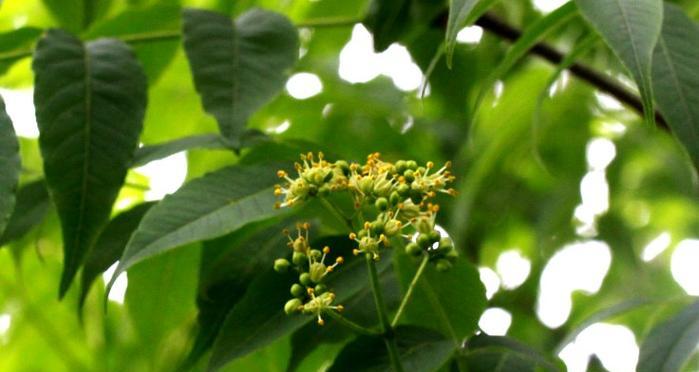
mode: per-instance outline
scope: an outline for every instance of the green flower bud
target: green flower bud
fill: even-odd
[[[393,191],[390,196],[390,203],[393,205],[397,205],[402,199],[400,195],[397,191]],[[403,186],[402,184],[401,186]]]
[[[291,314],[300,310],[301,305],[302,307],[302,301],[297,298],[293,298],[295,299],[288,300],[284,306],[284,310],[286,314]]]
[[[385,197],[381,197],[376,200],[375,205],[376,208],[381,211],[385,211],[388,209],[389,203],[388,205],[388,201]]]
[[[284,273],[288,271],[290,264],[288,260],[283,258],[279,258],[274,261],[274,270],[279,273]]]
[[[326,292],[327,290],[327,286],[321,283],[322,284],[317,284],[314,289],[314,293],[317,295],[320,295]]]
[[[427,249],[431,247],[432,245],[430,238],[428,234],[419,234],[416,240],[418,246],[423,249]]]
[[[446,258],[453,262],[457,259],[459,255],[456,249],[452,246],[448,246],[448,250],[446,251],[445,256]]]
[[[417,162],[413,160],[410,160],[406,162],[406,164],[407,168],[414,171],[415,170],[419,167],[418,166]]]
[[[417,168],[416,172],[422,174],[420,175],[424,175],[426,172],[426,168],[421,166]]]
[[[410,186],[407,184],[403,183],[398,186],[397,191],[398,192],[400,196],[404,197],[404,198],[408,196],[410,192]]]
[[[346,161],[342,160],[339,160],[334,163],[336,167],[337,167],[342,170],[342,172],[346,175],[350,174],[349,173],[349,165]]]
[[[416,243],[412,242],[405,246],[405,249],[406,253],[412,256],[419,256],[422,252],[422,250]]]
[[[407,168],[406,161],[402,160],[398,160],[395,164],[395,169],[396,173],[401,174],[405,173],[404,172]]]
[[[363,229],[359,231],[357,235],[359,239],[361,239],[367,236],[368,231]]]
[[[299,252],[306,253],[309,248],[308,244],[304,238],[303,237],[299,237],[294,240],[293,245],[293,249],[295,252]]]
[[[402,223],[396,219],[392,219],[392,220],[387,221],[385,225],[384,226],[384,233],[388,236],[393,236],[399,233],[402,228]]]
[[[414,225],[417,231],[421,233],[426,235],[433,231],[433,226],[430,219],[429,218],[421,217],[417,217],[419,218],[415,221]]]
[[[439,244],[441,250],[441,248],[450,249],[448,248],[453,248],[453,243],[451,239],[447,237],[446,237],[439,239]]]
[[[302,298],[306,296],[306,291],[305,287],[297,283],[296,283],[291,286],[290,291],[291,295],[298,298]]]
[[[406,170],[403,175],[408,183],[412,183],[415,179],[414,171],[410,170]]]
[[[327,269],[326,265],[320,262],[314,262],[310,267],[309,271],[310,275],[310,280],[315,283],[319,283],[325,274]]]
[[[318,193],[318,188],[316,185],[312,184],[308,186],[308,195],[311,196],[316,196]]]
[[[378,221],[373,221],[370,226],[372,234],[374,235],[378,235],[384,232],[384,224],[380,221],[376,220]]]
[[[321,251],[316,249],[312,249],[310,252],[310,256],[314,259],[318,260],[322,257],[322,253]]]
[[[452,265],[450,261],[446,259],[438,259],[436,262],[436,269],[441,272],[444,272],[448,270],[452,267]]]
[[[301,273],[299,277],[299,282],[304,285],[306,286],[310,286],[314,283],[313,282],[311,278],[311,274],[307,273]]]
[[[374,180],[369,176],[364,176],[366,177],[362,177],[358,184],[358,189],[359,187],[360,191],[366,195],[370,195],[373,190]]]
[[[308,261],[306,254],[297,251],[293,253],[292,257],[292,261],[294,265],[301,266],[307,263]]]
[[[438,231],[434,230],[432,230],[428,235],[430,239],[431,243],[435,243],[441,240],[441,235]]]

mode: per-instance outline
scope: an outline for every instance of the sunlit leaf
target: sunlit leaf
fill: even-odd
[[[643,101],[645,118],[650,123],[654,123],[654,115],[653,94],[651,80],[651,71],[653,51],[661,31],[663,15],[663,5],[661,0],[574,0],[580,11],[586,19],[601,35],[607,43],[632,74],[639,88]]]
[[[64,245],[64,267],[60,287],[60,297],[66,292],[101,228],[108,220],[112,205],[124,180],[141,132],[146,103],[146,77],[130,49],[121,41],[103,39],[85,44],[75,37],[63,31],[51,29],[38,43],[34,58],[35,86],[34,98],[40,134],[40,144],[47,184],[61,220]]]
[[[250,115],[267,102],[282,89],[286,80],[286,71],[295,64],[298,54],[298,38],[296,28],[283,16],[272,12],[255,9],[242,14],[234,21],[225,15],[209,11],[193,9],[185,9],[183,13],[183,42],[189,61],[196,88],[201,97],[204,109],[217,119],[221,133],[237,148],[240,144],[240,137]]]
[[[0,174],[0,236],[2,236],[9,221],[15,206],[16,198],[15,194],[17,187],[21,165],[19,153],[19,144],[14,131],[12,123],[5,111],[5,105],[2,99],[0,99],[0,168],[2,171]]]

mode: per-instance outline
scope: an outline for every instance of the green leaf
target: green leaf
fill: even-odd
[[[298,329],[308,322],[314,319],[312,316],[296,314],[288,316],[283,310],[284,303],[290,298],[289,288],[298,278],[295,273],[279,274],[271,270],[267,270],[251,283],[243,298],[235,305],[227,317],[214,344],[212,356],[209,363],[209,369],[216,370],[231,361],[266,345],[277,339]],[[350,244],[333,244],[333,253],[345,256],[347,262],[327,277],[326,285],[337,295],[335,303],[342,303],[366,287],[369,279],[364,258],[351,256]],[[390,259],[387,255],[378,264],[377,271],[382,272],[390,266]],[[341,241],[347,241],[343,236]]]
[[[19,144],[11,121],[5,110],[5,106],[4,102],[0,97],[0,168],[2,171],[0,174],[0,236],[2,236],[13,212],[15,206],[16,198],[15,194],[17,187],[21,166],[19,151]]]
[[[696,350],[699,340],[699,302],[694,302],[674,317],[654,328],[648,335],[641,346],[638,366],[638,372],[662,372],[679,371],[683,365]]]
[[[374,47],[375,51],[380,52],[386,50],[391,44],[399,39],[407,29],[410,22],[410,8],[411,2],[408,0],[372,0],[366,19],[362,22],[373,33]]]
[[[456,38],[459,31],[463,28],[473,23],[482,15],[496,3],[501,0],[450,0],[449,9],[449,14],[445,38],[447,65],[451,68],[453,55],[456,44]]]
[[[202,135],[198,135],[182,138],[164,143],[155,144],[141,147],[136,152],[132,166],[140,166],[155,160],[161,159],[179,152],[195,148],[204,149],[229,149],[231,146],[224,137],[217,134],[206,134]],[[243,135],[241,139],[241,145],[245,147],[268,141],[269,139],[264,133],[254,130],[248,130]]]
[[[477,270],[469,263],[460,258],[449,271],[443,272],[437,271],[432,264],[428,264],[422,276],[415,287],[412,298],[405,309],[405,318],[409,323],[422,326],[436,330],[448,336],[454,344],[460,345],[462,341],[476,330],[478,321],[486,305],[485,291]],[[408,287],[417,269],[417,263],[403,252],[395,254],[395,269],[398,277],[404,289]]]
[[[459,364],[466,366],[468,371],[498,372],[513,371],[563,371],[564,369],[558,361],[558,366],[533,349],[527,346],[507,337],[497,336],[490,336],[481,334],[470,339],[467,344],[467,353],[459,359]]]
[[[662,32],[654,51],[652,74],[654,94],[659,108],[672,130],[674,135],[686,148],[697,170],[699,170],[699,108],[695,102],[699,102],[699,73],[696,69],[699,58],[699,25],[691,19],[679,8],[670,4],[665,4]]]
[[[491,90],[494,83],[499,79],[505,76],[519,60],[525,56],[533,46],[559,27],[568,22],[577,15],[575,3],[569,2],[558,8],[546,16],[538,20],[527,27],[523,34],[511,47],[500,63],[488,77],[484,83],[476,104],[477,109],[487,92]]]
[[[606,42],[631,73],[637,84],[641,95],[644,107],[644,115],[647,122],[654,123],[654,116],[653,95],[651,81],[651,70],[653,51],[661,31],[663,12],[662,0],[574,0],[580,11],[587,20],[601,35]]]
[[[182,8],[177,4],[157,3],[151,7],[130,9],[94,25],[85,34],[85,38],[90,39],[101,37],[123,37],[125,41],[130,42],[134,51],[142,65],[151,85],[158,79],[174,58],[179,45],[178,35],[180,28],[179,16]]]
[[[102,227],[108,220],[112,205],[122,185],[142,128],[146,102],[146,79],[140,66],[128,46],[121,41],[104,39],[84,44],[78,39],[64,31],[50,30],[38,43],[34,57],[35,87],[34,98],[40,134],[39,140],[47,184],[61,220],[64,246],[64,266],[59,293],[61,297],[65,294],[84,258]]]
[[[97,18],[105,14],[111,5],[112,0],[101,0],[97,1],[93,0],[66,1],[60,0],[41,0],[51,13],[51,14],[62,27],[72,32],[79,32],[85,29]]]
[[[140,204],[118,215],[113,219],[109,223],[102,231],[86,258],[84,267],[81,274],[81,287],[79,299],[79,310],[83,307],[84,302],[92,284],[95,279],[117,261],[122,254],[130,237],[140,222],[143,216],[155,203],[146,203]]]
[[[282,89],[286,80],[286,73],[296,62],[298,54],[298,34],[294,26],[282,15],[267,11],[256,9],[244,13],[234,21],[228,16],[210,11],[186,8],[183,12],[183,42],[194,80],[196,90],[200,94],[204,109],[216,118],[222,134],[236,147],[240,147],[240,139],[249,117]]]
[[[455,346],[451,341],[440,334],[428,329],[412,326],[400,326],[395,329],[395,337],[402,366],[405,371],[435,371],[445,364],[455,350]],[[329,371],[333,372],[352,371],[392,371],[391,365],[383,338],[376,336],[360,336],[346,346],[337,357]]]
[[[279,215],[281,211],[274,208],[275,200],[273,185],[278,181],[276,170],[280,167],[268,166],[232,166],[208,174],[188,183],[175,193],[168,196],[146,214],[130,240],[123,254],[110,286],[118,275],[139,262],[183,245],[203,240],[216,238],[232,232],[249,223]]]
[[[33,27],[23,27],[0,34],[0,74],[4,74],[13,64],[23,57],[31,54],[31,47],[38,39],[43,32],[41,29]]]
[[[35,226],[39,224],[43,219],[49,206],[49,196],[43,179],[21,186],[17,192],[15,207],[4,232],[0,237],[0,246],[21,238]]]

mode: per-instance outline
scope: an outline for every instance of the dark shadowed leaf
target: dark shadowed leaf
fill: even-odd
[[[410,9],[411,1],[407,0],[373,0],[370,6],[369,12],[364,23],[368,29],[372,32],[374,41],[374,49],[379,52],[386,50],[390,45],[401,37],[408,27],[410,20]]]
[[[200,95],[204,109],[216,118],[222,134],[237,148],[240,144],[240,137],[246,125],[249,116],[267,102],[282,89],[286,80],[286,72],[295,64],[298,54],[298,37],[296,28],[282,15],[264,10],[254,9],[243,14],[234,21],[225,15],[209,11],[194,9],[185,9],[183,13],[183,42],[194,80],[195,86]]]
[[[51,30],[39,41],[34,57],[35,87],[34,98],[40,134],[39,140],[47,184],[61,220],[64,246],[64,266],[59,293],[63,296],[102,227],[108,220],[112,205],[122,185],[141,132],[146,103],[146,79],[140,66],[128,46],[121,41],[104,39],[84,44],[74,36],[59,30]]]
[[[42,221],[49,206],[49,196],[43,179],[21,186],[17,192],[15,207],[4,232],[0,237],[0,246],[21,238]]]
[[[253,281],[242,299],[236,304],[228,315],[215,342],[209,368],[213,370],[221,367],[231,361],[266,345],[273,341],[298,329],[315,318],[311,316],[298,314],[288,315],[282,310],[285,303],[290,297],[289,288],[299,278],[293,273],[283,275],[269,270]],[[335,303],[343,303],[364,288],[368,281],[365,258],[352,256],[348,245],[342,249],[338,249],[339,245],[335,244],[332,252],[345,256],[347,262],[327,278],[326,285],[337,294]],[[390,259],[387,255],[377,266],[378,272],[383,272],[390,264]]]
[[[429,263],[414,290],[413,296],[406,308],[404,321],[439,331],[450,338],[457,345],[476,330],[478,321],[486,305],[485,291],[477,270],[469,263],[460,258],[449,271],[443,272],[438,271]],[[412,258],[401,252],[395,255],[395,270],[403,288],[407,288],[415,274],[418,265]]]
[[[21,165],[19,153],[19,145],[12,123],[5,110],[5,106],[4,102],[0,97],[0,198],[0,236],[2,236],[13,212],[15,205],[16,198],[15,194],[17,187]]]
[[[699,25],[691,19],[679,8],[670,4],[665,4],[663,26],[662,32],[654,52],[652,73],[654,93],[659,108],[672,130],[677,139],[683,144],[690,156],[696,169],[699,170],[699,105],[695,104],[699,101],[699,72],[696,67],[699,62]]]
[[[587,20],[601,35],[610,47],[629,70],[638,85],[643,101],[645,118],[649,122],[654,123],[653,97],[651,79],[651,70],[653,51],[661,31],[663,12],[662,0],[574,0],[580,11]]]
[[[121,258],[113,280],[119,274],[135,264],[148,258],[187,244],[203,240],[216,238],[232,232],[251,222],[263,220],[280,214],[282,210],[274,209],[275,199],[272,186],[279,181],[275,171],[280,167],[270,166],[232,166],[208,174],[190,182],[173,194],[169,195],[145,215],[138,228],[131,238]]]
[[[398,326],[394,332],[402,366],[405,371],[434,371],[439,369],[451,356],[455,348],[453,342],[442,335],[429,329],[412,326]],[[337,357],[329,371],[333,372],[352,371],[370,371],[374,372],[385,371],[393,371],[389,359],[384,341],[381,337],[360,336],[346,346]]]
[[[84,302],[92,284],[95,279],[117,261],[122,254],[130,237],[139,224],[142,217],[155,203],[150,202],[141,204],[122,213],[113,218],[102,231],[86,258],[85,264],[81,274],[81,286],[79,300],[79,310],[83,307]]]
[[[482,334],[471,338],[467,344],[465,355],[460,358],[459,363],[466,366],[468,371],[489,372],[524,371],[547,371],[552,372],[563,371],[562,363],[550,361],[540,353],[530,347],[508,337],[496,336],[490,336]]]
[[[692,354],[694,354],[699,343],[699,302],[695,302],[667,321],[656,326],[648,335],[641,346],[638,367],[638,372],[664,372],[679,371]]]

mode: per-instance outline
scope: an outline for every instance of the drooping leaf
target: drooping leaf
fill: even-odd
[[[146,103],[146,79],[140,66],[128,46],[117,40],[103,39],[83,44],[80,40],[64,31],[50,30],[38,43],[34,57],[35,87],[34,98],[40,134],[39,139],[47,184],[61,220],[64,246],[64,268],[59,291],[61,298],[69,287],[86,254],[94,242],[100,229],[108,220],[112,205],[123,182],[141,132]]]
[[[561,362],[554,363],[532,348],[507,337],[497,336],[490,336],[482,334],[469,339],[466,348],[466,354],[459,359],[460,365],[465,365],[468,371],[491,371],[495,372],[516,371],[529,371],[533,372],[538,371],[546,371],[553,372],[565,370],[561,366]]]
[[[395,329],[395,338],[402,367],[406,371],[434,371],[439,369],[451,356],[455,349],[455,345],[447,338],[433,330],[412,326],[400,326]],[[393,371],[383,338],[376,336],[360,336],[346,346],[337,357],[329,371],[333,372],[352,371]]]
[[[468,26],[475,21],[496,3],[501,0],[450,0],[448,21],[445,36],[446,54],[448,67],[451,67],[453,55],[456,44],[456,38],[459,31],[464,27]]]
[[[0,237],[0,246],[21,238],[42,221],[49,206],[49,196],[43,179],[21,186],[17,191],[15,207],[4,232]]]
[[[242,299],[236,304],[228,315],[213,346],[213,352],[209,364],[209,369],[214,370],[237,358],[247,354],[268,344],[278,338],[293,332],[315,318],[311,316],[298,314],[288,315],[283,311],[284,304],[290,298],[289,287],[299,278],[293,273],[282,275],[269,269],[253,281]],[[326,284],[336,295],[335,303],[342,303],[364,288],[368,282],[368,277],[364,257],[352,257],[349,248],[339,249],[335,246],[333,252],[346,257],[346,263],[329,275]],[[376,267],[380,274],[390,265],[390,259],[387,255]]]
[[[685,14],[679,7],[665,3],[662,33],[655,48],[653,59],[652,78],[654,93],[658,106],[677,139],[683,144],[690,156],[696,169],[699,170],[699,108],[695,102],[699,102],[699,71],[695,68],[699,62],[699,51],[696,46],[699,42],[699,25]]]
[[[135,264],[148,258],[187,244],[203,240],[216,238],[232,232],[249,223],[279,215],[282,211],[274,208],[275,198],[272,187],[278,180],[275,166],[232,166],[208,174],[185,185],[173,194],[169,195],[147,213],[128,243],[112,281],[122,272]]]
[[[652,329],[641,346],[638,365],[638,372],[662,372],[679,371],[696,349],[699,344],[699,302],[694,302],[672,318]]]
[[[149,83],[153,84],[160,76],[174,58],[179,45],[178,35],[180,28],[179,16],[182,8],[177,4],[160,2],[150,7],[129,9],[113,17],[93,25],[85,34],[85,38],[90,39],[101,37],[120,37],[131,44],[149,79]]]
[[[411,1],[407,0],[373,0],[366,18],[363,22],[368,29],[372,32],[374,41],[374,47],[375,51],[380,52],[384,51],[394,42],[398,40],[406,30],[410,21],[410,9]]]
[[[644,116],[649,123],[654,123],[654,111],[651,75],[653,51],[661,31],[663,12],[662,0],[574,0],[580,11],[586,19],[601,35],[606,42],[631,73],[638,86],[644,106]]]
[[[143,216],[155,203],[150,202],[141,204],[122,213],[113,218],[102,231],[96,241],[86,258],[84,267],[81,274],[81,286],[79,300],[79,309],[81,309],[92,284],[95,279],[119,259],[131,235],[138,225]]]
[[[428,264],[422,276],[415,287],[412,298],[406,308],[404,317],[402,321],[432,329],[440,332],[447,336],[457,345],[476,330],[478,321],[486,305],[485,291],[477,270],[470,264],[463,259],[459,259],[452,268],[445,272],[438,272],[432,264]],[[403,252],[395,254],[395,264],[397,275],[403,288],[407,288],[415,274],[418,265]]]
[[[4,73],[17,61],[27,53],[31,53],[31,47],[41,35],[42,31],[41,29],[33,27],[22,27],[17,29],[0,34],[0,59],[3,59],[0,63],[0,74]]]
[[[11,121],[5,110],[5,106],[4,102],[0,97],[0,171],[0,211],[0,236],[2,236],[15,207],[16,197],[15,193],[17,189],[21,167],[19,152],[19,144]]]
[[[493,84],[507,74],[518,61],[527,54],[529,50],[546,36],[570,20],[577,15],[576,7],[574,3],[570,2],[563,5],[551,13],[528,26],[521,37],[513,44],[501,62],[488,77],[484,84],[475,107],[478,107],[488,91],[492,89]]]
[[[298,55],[298,37],[296,29],[284,16],[272,12],[256,9],[244,13],[234,21],[228,16],[210,11],[186,8],[183,12],[183,42],[194,80],[196,90],[200,95],[204,109],[216,118],[221,132],[235,147],[240,147],[240,138],[247,123],[248,117],[268,101],[282,89],[286,80],[286,71],[294,65]]]

